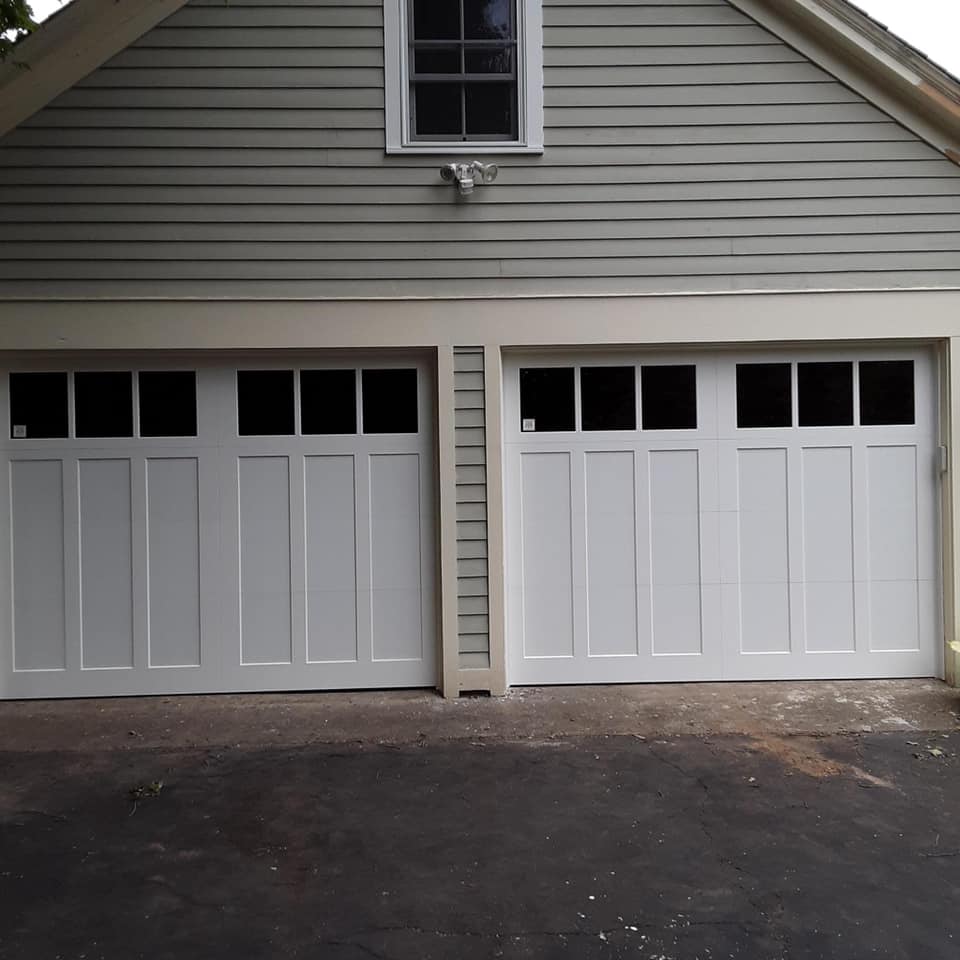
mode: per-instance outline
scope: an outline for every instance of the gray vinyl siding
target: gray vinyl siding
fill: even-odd
[[[545,153],[500,158],[500,178],[464,202],[438,177],[439,158],[385,155],[381,0],[286,0],[195,0],[0,141],[0,276],[5,296],[494,296],[556,294],[960,285],[960,168],[722,0],[545,0]]]
[[[454,347],[454,391],[456,488],[458,633],[462,666],[479,667],[489,666],[486,463],[486,431],[484,385],[484,356],[482,347]]]

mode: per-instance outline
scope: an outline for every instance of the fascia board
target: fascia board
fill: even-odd
[[[188,0],[74,0],[15,47],[6,62],[0,68],[0,137],[11,130],[183,6]]]
[[[839,0],[728,0],[731,4],[857,92],[956,163],[960,164],[960,88],[947,73],[926,60],[907,45],[846,3]]]

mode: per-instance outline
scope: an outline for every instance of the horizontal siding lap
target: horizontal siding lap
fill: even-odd
[[[332,243],[341,235],[340,249],[350,251],[354,242],[362,250],[384,244],[404,252],[391,258],[400,260],[409,255],[409,243],[437,244],[440,252],[456,243],[475,257],[479,240],[494,251],[498,244],[521,242],[524,253],[545,249],[556,243],[562,251],[564,243],[589,244],[599,241],[624,240],[654,241],[666,251],[687,250],[704,252],[701,244],[728,237],[775,244],[779,239],[819,242],[823,238],[835,237],[832,242],[842,243],[845,236],[855,245],[860,237],[869,246],[877,238],[902,236],[911,244],[957,231],[957,217],[949,212],[914,214],[893,212],[825,216],[783,217],[698,218],[667,220],[582,221],[489,223],[466,225],[459,223],[436,224],[332,223],[244,222],[244,240],[236,240],[235,222],[123,222],[115,221],[41,222],[8,220],[3,233],[4,240],[82,243],[85,249],[95,242],[126,241],[127,256],[133,256],[142,245],[204,241],[204,249],[215,256],[211,243],[226,252],[236,249],[256,250],[259,258],[284,257],[288,245],[295,260],[297,242],[308,245]],[[434,252],[434,247],[426,246],[426,253]]]
[[[573,166],[552,168],[504,165],[500,175],[509,198],[518,193],[518,186],[528,190],[549,186],[564,187],[570,199],[582,196],[581,186],[597,187],[610,184],[665,187],[671,184],[693,184],[704,190],[707,184],[824,181],[853,181],[854,188],[867,182],[915,180],[943,186],[960,185],[960,168],[953,176],[935,161],[916,160],[910,161],[885,161],[843,162],[690,164],[678,166],[656,165]],[[260,165],[222,167],[172,164],[179,157],[171,151],[171,165],[118,167],[59,164],[23,166],[28,156],[17,157],[9,149],[0,160],[6,187],[38,185],[63,189],[94,186],[120,187],[139,183],[142,187],[262,187],[265,173]],[[346,168],[324,166],[271,168],[272,187],[342,187],[356,192],[359,187],[430,189],[429,198],[442,191],[436,169],[422,166],[396,167],[386,173],[375,167]]]

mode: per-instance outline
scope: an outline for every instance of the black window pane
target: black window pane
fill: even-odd
[[[469,39],[479,39],[510,38],[513,34],[512,24],[513,20],[511,0],[463,0],[464,14],[464,38]]]
[[[413,0],[413,36],[415,40],[424,39],[460,39],[460,15],[459,4],[450,0]]]
[[[238,432],[240,436],[293,435],[295,430],[294,375],[292,370],[242,370],[237,372]]]
[[[798,422],[800,426],[822,426],[851,425],[853,421],[853,365],[847,362],[810,362],[798,364]]]
[[[68,380],[66,372],[39,372],[35,373],[10,373],[9,378],[10,400],[10,423],[11,437],[20,439],[45,438],[66,438],[68,434]]]
[[[590,367],[581,369],[581,417],[583,430],[636,430],[636,376],[635,367],[625,367]]]
[[[460,48],[445,49],[427,48],[414,51],[414,72],[426,74],[461,74]]]
[[[790,363],[754,363],[736,365],[737,425],[741,428],[771,428],[792,426],[791,367]]]
[[[138,374],[140,432],[141,437],[174,437],[197,436],[196,374],[192,371],[145,371]]]
[[[132,437],[133,431],[132,372],[77,372],[74,376],[74,385],[76,428],[76,437]]]
[[[354,369],[341,370],[302,370],[301,375],[301,433],[306,434],[352,434],[356,432],[356,377]]]
[[[696,365],[670,365],[666,366],[642,366],[641,371],[641,405],[643,429],[695,429],[697,425]]]
[[[413,369],[364,369],[362,374],[363,433],[416,433],[418,429],[417,388],[417,371]]]
[[[860,395],[860,419],[862,425],[914,424],[915,418],[914,361],[864,361],[859,363]]]
[[[461,111],[461,84],[429,83],[420,83],[415,86],[415,135],[459,136],[462,132]]]
[[[512,48],[487,48],[473,49],[467,48],[464,52],[464,65],[466,73],[499,73],[510,74],[512,70],[513,52]]]
[[[573,368],[521,368],[520,373],[520,403],[521,429],[525,431],[571,431],[575,429],[575,388]]]
[[[492,83],[469,83],[465,85],[466,121],[466,134],[476,136],[498,136],[508,139],[514,137],[515,89],[511,83],[494,82]]]

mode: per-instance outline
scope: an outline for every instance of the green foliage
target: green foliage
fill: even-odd
[[[5,60],[18,40],[27,35],[35,29],[37,25],[33,18],[32,10],[27,0],[0,0],[0,61]]]

